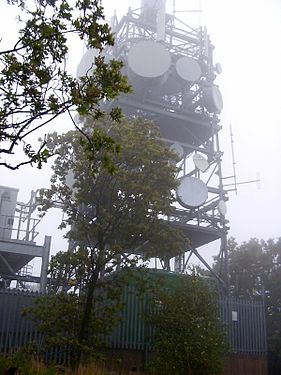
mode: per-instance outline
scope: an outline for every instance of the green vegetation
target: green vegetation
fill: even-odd
[[[108,369],[106,365],[106,361],[101,359],[90,363],[86,365],[81,365],[75,370],[71,368],[65,366],[50,364],[52,365],[47,365],[43,362],[33,357],[25,352],[17,352],[10,356],[0,356],[0,373],[4,375],[8,373],[10,374],[33,375],[105,375],[129,375],[130,372],[120,370],[120,364],[116,363],[111,369]],[[139,372],[134,372],[135,375],[142,374]]]
[[[281,334],[280,334],[281,320],[281,239],[264,241],[265,240],[252,239],[239,245],[232,237],[228,242],[229,248],[229,266],[231,293],[235,295],[254,299],[263,297],[265,299],[267,326],[267,332],[269,356],[268,362],[269,366],[269,374],[274,375],[281,374]]]
[[[174,191],[177,184],[175,163],[170,162],[177,156],[167,149],[160,139],[158,129],[149,121],[140,119],[130,120],[123,119],[118,123],[105,118],[95,125],[95,135],[106,134],[117,143],[104,142],[104,136],[94,143],[100,145],[94,152],[80,140],[80,133],[72,131],[62,135],[53,134],[48,137],[48,147],[56,157],[53,168],[54,172],[50,188],[41,191],[41,201],[42,213],[53,207],[60,207],[65,214],[65,220],[61,227],[69,226],[67,236],[72,242],[72,251],[65,253],[59,252],[52,260],[50,264],[51,283],[49,287],[49,295],[38,300],[37,307],[32,313],[39,322],[41,330],[45,333],[47,342],[56,345],[71,345],[73,354],[72,358],[74,362],[80,362],[81,358],[91,354],[99,344],[99,335],[106,334],[114,322],[116,312],[119,307],[120,280],[109,282],[111,274],[117,270],[140,266],[150,257],[158,253],[161,259],[179,253],[184,247],[185,239],[182,234],[163,218],[172,213],[172,204],[175,200]],[[86,119],[82,132],[88,134],[93,125],[91,119]],[[115,147],[120,143],[120,149]],[[68,179],[72,174],[73,180]],[[49,306],[54,306],[50,311]]]
[[[215,295],[206,281],[198,276],[188,276],[184,275],[176,278],[170,286],[159,288],[154,292],[154,296],[155,306],[151,321],[155,334],[154,351],[148,370],[149,374],[154,375],[212,375],[221,374],[223,369],[223,359],[226,352],[222,327],[218,320],[217,309],[215,303]]]
[[[109,281],[115,290],[120,288],[124,294],[123,301],[129,303],[119,306],[118,312],[122,318],[122,326],[116,335],[121,334],[127,344],[132,340],[139,340],[149,346],[151,360],[143,373],[148,375],[167,374],[220,374],[225,353],[222,328],[218,320],[216,301],[216,294],[208,282],[198,276],[178,275],[169,273],[144,270],[135,270],[127,272],[123,271],[124,277],[124,283],[116,284],[117,278],[111,275]],[[69,349],[74,346],[74,341],[79,328],[79,315],[72,301],[65,302],[68,298],[68,293],[60,293],[55,295],[49,295],[39,299],[39,304],[37,308],[41,315],[36,317],[41,319],[42,328],[53,341],[49,342],[51,349],[58,343],[60,347],[61,361],[72,365],[70,370],[65,368],[66,373],[75,373],[89,369],[98,369],[97,374],[107,374],[106,370],[111,369],[113,374],[127,374],[128,369],[135,367],[136,371],[141,371],[141,365],[132,353],[132,360],[127,360],[125,356],[131,356],[130,352],[124,352],[118,360],[118,351],[115,355],[115,360],[110,359],[112,352],[110,348],[106,348],[105,344],[97,333],[103,324],[110,326],[112,321],[112,311],[104,311],[103,307],[106,297],[101,300],[101,308],[92,310],[90,331],[91,335],[88,339],[87,346],[83,347],[83,357],[87,356],[87,360],[77,366],[72,360],[73,353]],[[33,363],[34,355],[42,361],[47,359],[56,358],[54,351],[46,355],[47,347],[42,347],[42,354],[33,346],[28,350],[32,355],[26,363]]]
[[[14,45],[8,48],[3,48],[0,52],[0,157],[0,165],[14,170],[25,164],[36,164],[40,168],[52,154],[46,145],[44,134],[48,132],[48,127],[51,122],[59,118],[74,124],[75,128],[80,130],[79,125],[74,119],[75,110],[82,116],[88,115],[93,119],[98,119],[104,114],[100,107],[100,103],[105,100],[112,100],[121,92],[130,92],[126,77],[119,73],[123,63],[113,60],[106,64],[101,52],[108,46],[113,46],[114,39],[109,27],[104,21],[103,9],[98,0],[78,0],[74,2],[65,0],[37,0],[33,2],[22,0],[7,0],[10,6],[19,5],[19,27],[18,38]],[[87,47],[97,49],[98,54],[93,63],[94,69],[90,69],[85,76],[78,78],[73,77],[67,70],[67,61],[70,44],[75,44],[75,37],[79,43],[83,41]],[[94,151],[96,146],[94,142],[93,129],[88,137],[84,138]],[[112,119],[120,119],[120,109],[113,108],[110,114]],[[41,144],[34,146],[32,137],[33,133],[42,137]],[[69,117],[61,117],[65,113]],[[2,44],[6,41],[1,39]]]

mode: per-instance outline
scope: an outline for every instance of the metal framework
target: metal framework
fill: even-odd
[[[216,275],[221,282],[227,285],[228,276],[227,262],[227,221],[221,206],[227,199],[227,191],[224,189],[221,164],[223,154],[220,150],[219,139],[219,133],[221,129],[216,99],[212,95],[212,90],[217,89],[214,81],[220,70],[219,64],[214,65],[213,58],[213,46],[205,28],[200,27],[196,29],[190,27],[172,15],[165,15],[165,30],[164,37],[160,41],[155,18],[149,18],[143,9],[129,10],[119,23],[116,17],[112,21],[112,27],[115,33],[115,47],[108,51],[109,58],[118,58],[124,62],[124,72],[128,77],[134,89],[134,93],[129,95],[121,95],[112,105],[119,105],[127,116],[140,116],[151,119],[160,127],[161,135],[168,145],[178,144],[182,147],[184,154],[180,165],[181,171],[178,177],[193,176],[202,180],[208,188],[208,199],[197,208],[176,206],[174,215],[167,219],[183,229],[186,236],[190,241],[190,246],[172,262],[168,261],[162,265],[164,269],[170,270],[173,263],[175,272],[185,272],[191,254],[194,254],[211,270],[204,258],[198,251],[199,247],[215,240],[220,240],[219,257],[221,261],[221,274]],[[136,78],[128,62],[128,55],[131,48],[139,42],[149,40],[161,43],[172,57],[172,66],[164,80],[158,84],[149,84],[147,79]],[[191,58],[201,66],[201,78],[193,82],[179,81],[175,75],[175,61],[182,56]],[[208,162],[208,170],[203,172],[193,164],[193,156],[198,153],[204,156]]]
[[[37,227],[40,220],[31,216],[37,206],[36,201],[36,192],[32,191],[30,199],[27,203],[20,202],[16,202],[15,207],[15,211],[8,214],[2,212],[0,216],[1,221],[0,230],[0,283],[1,287],[9,287],[11,282],[15,280],[18,288],[27,289],[25,282],[35,282],[40,283],[40,291],[44,292],[46,287],[47,279],[47,271],[50,252],[51,240],[51,236],[45,236],[44,244],[40,246],[36,244],[35,240],[38,234]],[[42,260],[40,277],[36,277],[32,276],[28,264],[34,257],[40,257]],[[2,207],[3,197],[9,199],[6,192],[6,197],[2,194],[0,201],[0,208]],[[18,189],[6,188],[7,192]],[[5,192],[5,187],[0,188]]]

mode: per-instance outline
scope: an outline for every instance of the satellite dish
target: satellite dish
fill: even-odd
[[[78,113],[76,113],[74,117],[74,120],[76,124],[81,124],[85,121],[86,117],[87,116],[83,116]]]
[[[106,63],[107,63],[114,58],[113,57],[110,53],[112,51],[108,48],[101,53],[98,49],[91,48],[86,51],[77,67],[76,77],[79,78],[86,75],[87,74],[89,75],[95,68],[95,58],[99,56],[104,57]]]
[[[68,188],[72,189],[75,182],[75,180],[74,173],[72,169],[70,169],[67,173],[65,177],[65,184],[66,184]]]
[[[195,177],[184,176],[181,180],[179,187],[177,189],[177,199],[181,205],[187,208],[195,208],[203,204],[206,200],[208,196],[208,191],[207,187],[203,181]]]
[[[209,168],[209,164],[207,160],[200,154],[199,153],[195,153],[193,156],[193,161],[196,167],[197,168],[201,171],[204,172]]]
[[[128,64],[131,70],[136,74],[141,77],[150,78],[156,78],[161,76],[167,72],[170,67],[171,63],[171,55],[162,44],[152,41],[147,40],[138,43],[133,46],[130,50],[128,54]]]
[[[79,78],[87,74],[87,72],[91,71],[92,68],[93,70],[94,65],[95,57],[97,57],[99,52],[98,51],[97,49],[91,49],[93,48],[89,49],[88,49],[84,55],[83,55],[81,60],[79,64],[78,64],[76,76]]]
[[[198,81],[201,76],[202,72],[201,73],[201,68],[197,61],[192,58],[188,56],[184,57],[180,57],[176,62],[176,69],[177,73],[183,80],[191,82]]]
[[[219,86],[214,85],[210,87],[207,87],[204,91],[204,103],[206,107],[209,112],[218,113],[220,113],[223,108],[223,101],[221,93],[218,87]]]
[[[174,152],[178,155],[180,159],[182,159],[184,155],[184,149],[179,143],[175,143],[170,146],[170,150]]]
[[[225,202],[224,200],[220,200],[217,207],[218,207],[218,210],[221,215],[225,216],[227,211],[227,207]]]
[[[217,74],[221,74],[222,72],[222,67],[220,63],[216,63],[215,68],[215,72],[216,70]]]

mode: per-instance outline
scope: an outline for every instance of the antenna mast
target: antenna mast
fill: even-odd
[[[233,175],[225,177],[222,178],[225,179],[233,179],[233,182],[225,184],[224,183],[224,187],[234,187],[226,191],[235,191],[235,192],[237,196],[238,190],[238,185],[248,184],[253,182],[260,183],[260,178],[258,172],[257,174],[257,178],[253,180],[241,181],[237,182],[236,171],[236,164],[234,152],[234,139],[232,130],[232,126],[230,124],[230,131],[231,147],[232,159],[233,171]]]
[[[236,165],[234,151],[234,142],[232,129],[232,125],[230,125],[230,131],[231,147],[232,158],[233,172],[234,185],[234,189],[237,196],[237,187],[236,170]]]

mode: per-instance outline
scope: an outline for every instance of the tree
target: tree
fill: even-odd
[[[265,240],[252,239],[239,245],[232,237],[229,241],[229,272],[231,291],[233,294],[250,298],[264,297],[266,308],[267,332],[269,355],[269,372],[271,375],[280,374],[281,368],[281,329],[281,267],[281,239],[264,241]]]
[[[66,279],[79,285],[79,290],[85,297],[84,308],[78,335],[78,342],[81,346],[86,345],[89,334],[89,321],[94,308],[95,294],[104,278],[114,271],[127,266],[137,265],[142,261],[158,253],[162,258],[174,256],[184,249],[185,237],[173,227],[166,218],[173,212],[174,192],[178,182],[175,176],[177,169],[172,161],[176,159],[176,155],[167,149],[160,139],[159,131],[150,121],[141,119],[127,120],[123,118],[120,124],[104,118],[95,129],[93,142],[96,146],[94,154],[90,143],[84,144],[78,132],[72,131],[63,135],[53,134],[49,136],[48,145],[52,153],[56,155],[50,189],[42,190],[41,203],[43,213],[52,207],[60,207],[66,213],[66,219],[62,226],[71,226],[67,236],[72,242],[74,253],[85,256],[83,263],[69,261],[70,252],[64,261],[61,253],[53,261],[52,278],[55,282],[54,290],[58,291],[58,285],[64,285]],[[91,120],[86,120],[83,130],[87,135],[92,127]],[[83,279],[78,274],[82,269]],[[108,141],[113,138],[117,143]],[[108,139],[103,138],[106,132]],[[73,180],[68,179],[72,174]],[[117,145],[121,144],[121,150]]]
[[[154,294],[154,298],[156,302],[151,322],[155,331],[155,341],[153,345],[155,352],[149,367],[149,373],[153,375],[168,375],[172,374],[179,375],[213,375],[222,373],[225,350],[225,346],[222,332],[222,328],[219,324],[217,310],[214,300],[214,293],[206,281],[200,277],[194,275],[190,276],[184,275],[173,281],[173,286],[162,288],[158,288]]]
[[[44,334],[44,339],[36,347],[32,346],[33,354],[36,349],[36,355],[45,357],[47,352],[51,353],[58,349],[63,357],[64,350],[66,354],[65,360],[68,361],[70,366],[75,368],[80,364],[81,360],[100,359],[100,351],[107,346],[107,339],[110,334],[120,319],[120,313],[123,307],[122,300],[122,287],[124,286],[125,274],[115,273],[112,278],[104,278],[99,280],[94,292],[94,300],[92,310],[87,322],[87,338],[82,343],[80,339],[80,333],[87,294],[87,281],[88,277],[87,268],[89,261],[88,256],[80,250],[73,253],[68,252],[60,253],[53,257],[50,266],[50,275],[54,276],[55,270],[61,270],[67,268],[70,263],[72,270],[71,272],[72,276],[68,285],[68,291],[60,289],[54,293],[54,289],[44,296],[39,296],[34,299],[34,303],[32,307],[25,309],[24,313],[28,315],[36,324],[38,330]],[[76,269],[76,274],[74,264],[85,260],[86,264],[80,263],[80,270]],[[84,264],[85,269],[83,273],[80,272]],[[78,282],[83,280],[83,287]],[[62,281],[61,276],[58,280]]]
[[[255,295],[261,295],[264,284],[270,270],[272,263],[272,255],[269,250],[268,245],[264,241],[260,241],[257,239],[251,239],[247,242],[242,243],[239,247],[238,245],[232,237],[229,241],[229,270],[230,284],[235,294],[241,296],[247,296],[251,297]]]
[[[22,0],[8,0],[8,3],[19,5],[21,12],[19,19],[22,26],[18,33],[18,39],[12,47],[0,51],[0,164],[11,169],[16,169],[25,164],[36,164],[41,167],[51,154],[46,146],[46,140],[44,135],[50,123],[64,114],[68,114],[71,121],[78,130],[80,125],[74,120],[74,110],[80,115],[88,115],[95,119],[99,118],[104,113],[100,108],[100,103],[105,100],[112,100],[121,92],[130,92],[126,77],[122,76],[120,70],[123,64],[115,59],[106,64],[101,52],[108,46],[113,46],[114,39],[109,27],[104,21],[103,9],[98,0],[77,0],[72,7],[72,2],[65,0],[37,0],[33,2]],[[76,37],[84,42],[88,48],[95,48],[99,52],[93,63],[94,69],[90,69],[85,75],[79,78],[74,78],[68,71],[66,67],[69,48],[69,36]],[[31,135],[40,133],[41,139],[39,146],[34,147]],[[120,115],[120,110],[115,108],[111,112],[111,117],[117,119]],[[19,153],[22,147],[23,155]],[[89,143],[91,138],[86,138]]]

